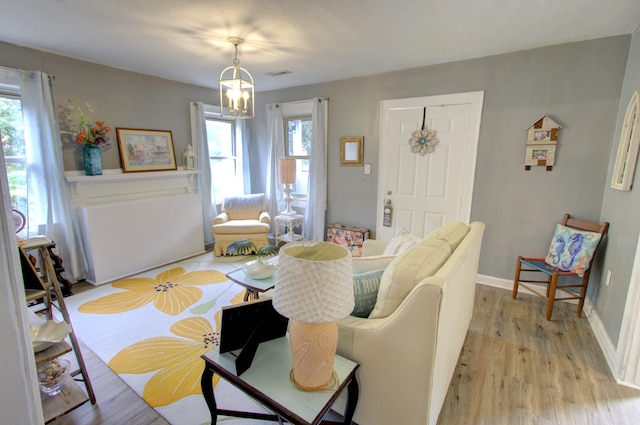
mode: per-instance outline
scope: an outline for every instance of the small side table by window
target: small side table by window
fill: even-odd
[[[325,415],[342,392],[346,388],[348,397],[343,424],[352,424],[352,419],[356,408],[359,390],[355,372],[360,365],[339,355],[335,356],[334,369],[338,378],[338,388],[334,391],[330,390],[313,392],[298,390],[290,380],[291,358],[289,340],[286,336],[260,344],[250,368],[240,376],[236,375],[235,360],[237,352],[219,353],[218,346],[201,357],[206,361],[201,380],[203,395],[211,413],[211,424],[216,425],[218,415],[230,416],[275,421],[281,424],[285,421],[297,425],[336,424],[340,422],[322,421]],[[268,409],[274,414],[243,412],[218,409],[215,399],[212,382],[214,372],[223,378]]]
[[[304,216],[299,214],[293,214],[289,215],[283,214],[285,215],[279,215],[275,217],[275,243],[277,247],[281,241],[285,243],[302,240],[304,239]],[[296,233],[295,229],[298,225],[300,228],[300,233]]]

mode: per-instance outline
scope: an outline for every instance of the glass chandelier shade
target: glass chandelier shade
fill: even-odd
[[[242,43],[243,39],[235,37],[227,39],[235,46],[235,56],[233,61],[233,65],[226,68],[221,72],[219,80],[220,108],[222,117],[246,119],[254,117],[254,91],[255,85],[251,74],[245,69],[239,66],[239,60],[237,56],[238,45]]]

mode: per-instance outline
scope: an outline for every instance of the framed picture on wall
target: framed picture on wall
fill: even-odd
[[[340,165],[355,166],[363,166],[363,144],[364,136],[348,136],[340,138]]]
[[[160,171],[165,170],[177,170],[174,146],[171,131],[161,130],[153,130],[122,128],[116,128],[118,143],[123,171],[128,172]]]

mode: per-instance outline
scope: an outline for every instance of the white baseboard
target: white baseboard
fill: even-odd
[[[503,279],[485,275],[477,274],[477,283],[498,288],[507,290],[512,291],[513,287],[513,280]],[[518,291],[521,292],[532,295],[536,295],[531,291],[524,287],[520,287]]]
[[[589,299],[586,299],[583,311],[588,320],[593,332],[614,377],[617,377],[616,366],[617,350],[611,341],[600,318]],[[477,283],[511,291],[513,287],[513,281],[511,280],[478,274],[477,279]],[[519,292],[535,295],[525,287],[520,287]],[[617,383],[635,388],[639,388],[632,384],[620,381],[618,378]],[[568,302],[577,303],[576,299],[567,301]]]
[[[584,311],[589,321],[591,327],[612,373],[614,377],[617,377],[616,358],[617,360],[616,348],[611,341],[602,321],[593,305],[589,299],[586,298]]]

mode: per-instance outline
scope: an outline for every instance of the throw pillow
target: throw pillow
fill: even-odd
[[[393,313],[415,286],[419,282],[426,277],[434,275],[447,260],[452,252],[449,244],[445,241],[433,238],[427,238],[419,243],[412,249],[406,251],[391,262],[384,272],[381,280],[375,307],[369,316],[371,318],[379,318],[386,317]]]
[[[421,239],[413,235],[403,228],[400,228],[396,233],[389,243],[385,248],[382,255],[399,255],[420,241]]]
[[[367,318],[374,307],[376,302],[378,290],[383,272],[385,271],[381,269],[359,274],[353,275],[355,307],[350,315],[363,318]]]
[[[592,257],[599,243],[601,237],[600,233],[576,230],[572,228],[557,224],[555,232],[547,256],[544,258],[546,263],[561,270],[573,272],[582,277],[588,268]]]

